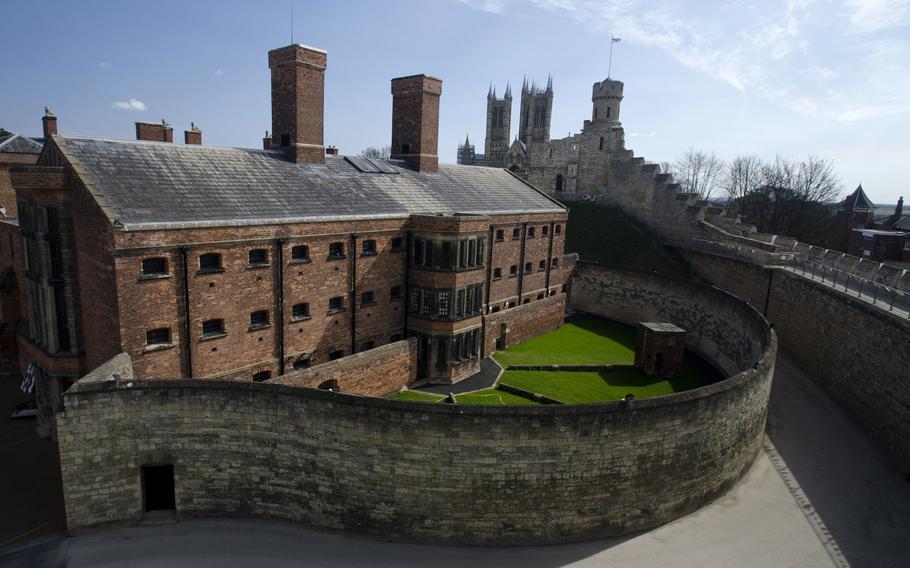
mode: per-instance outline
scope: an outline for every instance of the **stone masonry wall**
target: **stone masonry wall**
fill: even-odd
[[[300,387],[316,388],[328,381],[336,381],[341,392],[365,396],[383,397],[398,391],[416,380],[416,338],[410,338],[309,368],[293,372],[271,379],[269,383]]]
[[[785,270],[766,268],[735,260],[700,253],[686,252],[685,256],[697,273],[724,289],[748,299],[761,309],[767,309],[767,317],[779,335],[781,345],[804,371],[824,388],[906,471],[910,466],[910,340],[910,321],[876,308],[867,303]]]
[[[528,304],[484,316],[483,356],[488,356],[496,350],[497,339],[503,335],[503,326],[505,326],[504,347],[509,347],[553,330],[561,326],[564,320],[565,310],[566,294],[558,293],[556,295]]]
[[[729,379],[685,393],[625,403],[530,406],[450,406],[372,398],[266,383],[244,383],[209,379],[81,381],[67,392],[65,413],[60,416],[60,450],[68,525],[74,531],[102,525],[136,523],[143,517],[142,464],[174,464],[177,519],[204,517],[264,518],[403,541],[480,545],[540,544],[614,536],[651,528],[698,509],[728,489],[749,467],[761,446],[776,343],[759,314],[719,291],[705,288],[704,296],[690,296],[693,286],[669,282],[663,288],[669,299],[660,309],[679,305],[687,314],[701,310],[714,319],[729,317],[742,324],[737,340],[723,345],[749,344],[754,350],[728,354],[746,369]],[[642,276],[630,273],[608,281],[633,288],[642,284]],[[607,282],[605,267],[584,269],[590,279]],[[672,313],[647,314],[672,320]]]

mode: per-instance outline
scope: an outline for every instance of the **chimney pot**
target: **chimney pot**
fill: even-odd
[[[327,64],[327,53],[323,50],[299,44],[295,44],[269,51],[268,57],[271,74],[272,118],[272,148],[281,147],[287,152],[290,159],[299,163],[324,163],[325,150],[324,143],[324,75]]]
[[[57,118],[51,110],[46,105],[44,108],[45,114],[42,118],[43,134],[45,141],[52,135],[56,135],[58,133],[57,124]]]
[[[337,147],[333,146],[329,146],[328,148],[327,146],[325,151],[326,155],[338,155],[339,151]]]
[[[900,216],[902,215],[903,203],[903,196],[900,196],[896,206],[895,215],[899,217]]]
[[[202,134],[200,129],[196,126],[194,122],[191,122],[191,126],[190,130],[184,131],[184,138],[185,144],[192,145],[202,145]]]
[[[272,140],[270,136],[268,131],[265,131],[265,135],[263,139],[262,140],[263,149],[266,150],[270,150],[272,147]]]
[[[138,122],[135,123],[137,140],[164,142],[173,143],[173,129],[164,119],[160,123]]]
[[[421,74],[392,79],[391,84],[393,98],[391,159],[404,159],[420,172],[438,172],[438,141],[439,101],[442,90],[442,80],[431,76]]]

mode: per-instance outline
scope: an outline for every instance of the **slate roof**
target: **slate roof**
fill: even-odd
[[[840,205],[842,209],[855,211],[870,210],[875,209],[875,205],[872,202],[866,195],[861,184],[860,184],[855,191],[846,197],[844,201],[842,201]]]
[[[43,148],[42,144],[30,138],[25,137],[18,134],[10,134],[0,138],[0,152],[7,153],[16,153],[39,154]]]
[[[230,148],[150,142],[55,136],[54,140],[107,212],[127,229],[144,229],[366,218],[399,218],[414,214],[500,214],[564,212],[566,208],[503,169],[440,164],[438,173],[418,173],[399,161],[377,160],[377,165],[391,173],[364,173],[342,156],[326,156],[326,164],[297,164],[286,160],[281,151]]]

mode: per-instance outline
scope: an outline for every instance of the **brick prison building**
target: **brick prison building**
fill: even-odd
[[[294,44],[268,53],[272,79],[272,135],[263,141],[264,149],[215,148],[202,145],[202,133],[195,127],[185,133],[185,144],[173,144],[172,128],[165,123],[137,123],[137,141],[49,135],[36,165],[12,168],[11,177],[17,198],[21,253],[11,259],[20,288],[19,365],[34,364],[43,416],[47,421],[60,406],[60,394],[71,382],[122,351],[130,355],[137,378],[182,377],[263,380],[411,337],[416,338],[417,379],[450,384],[478,372],[480,359],[500,345],[531,336],[563,319],[565,283],[571,270],[562,260],[567,209],[504,169],[438,165],[437,144],[441,81],[426,74],[392,79],[392,158],[383,160],[341,156],[323,142],[323,79],[327,59],[325,51]]]

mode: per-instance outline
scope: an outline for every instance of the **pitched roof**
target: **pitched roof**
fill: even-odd
[[[855,211],[862,210],[872,210],[876,207],[866,195],[861,184],[860,184],[855,191],[846,197],[844,201],[841,202],[841,208]]]
[[[440,164],[438,173],[423,173],[412,170],[401,161],[377,160],[370,162],[339,156],[326,156],[326,164],[298,164],[286,160],[282,151],[227,148],[179,144],[54,136],[57,145],[99,200],[104,201],[108,214],[128,229],[254,224],[365,218],[398,218],[413,214],[502,214],[564,212],[566,208],[503,169]]]
[[[32,139],[14,133],[0,138],[0,152],[7,153],[16,153],[39,154],[42,149],[42,144]]]

